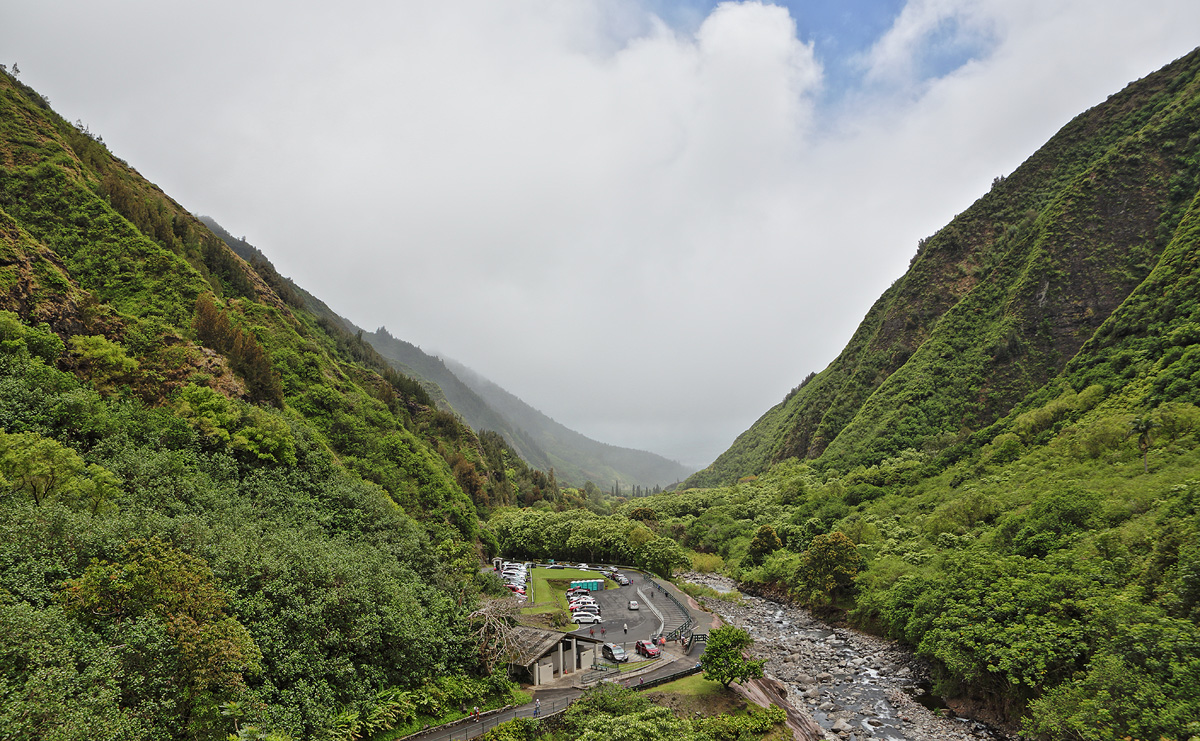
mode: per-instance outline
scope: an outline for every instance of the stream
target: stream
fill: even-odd
[[[829,626],[805,610],[746,595],[741,604],[705,598],[706,606],[728,623],[748,631],[755,640],[754,656],[767,659],[766,672],[787,686],[792,706],[807,711],[825,732],[827,739],[862,741],[873,739],[892,741],[1007,741],[1013,737],[973,719],[956,717],[939,699],[928,694],[928,674],[925,664],[910,651],[890,641],[845,628]],[[724,592],[737,588],[731,579],[710,574],[683,574],[683,579]]]

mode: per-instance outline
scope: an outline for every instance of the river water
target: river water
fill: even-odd
[[[925,664],[908,650],[893,642],[844,628],[831,626],[813,617],[807,610],[790,607],[756,597],[746,596],[738,603],[707,599],[704,604],[726,622],[747,630],[755,638],[754,654],[767,660],[766,672],[788,686],[790,704],[799,709],[806,709],[830,739],[861,741],[876,739],[891,741],[1006,741],[1013,737],[972,719],[955,717],[938,699],[927,694],[928,676]],[[725,592],[737,588],[732,580],[708,574],[686,574],[684,579]]]

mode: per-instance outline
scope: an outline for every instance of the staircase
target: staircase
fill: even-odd
[[[707,633],[692,633],[683,639],[683,644],[688,654],[690,655],[694,646],[698,643],[707,643]]]

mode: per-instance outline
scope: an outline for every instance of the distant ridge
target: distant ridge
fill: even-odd
[[[603,486],[618,480],[621,485],[636,484],[643,486],[667,486],[681,481],[694,471],[679,463],[649,452],[615,446],[595,441],[564,426],[469,368],[453,361],[448,361],[446,366],[502,417],[548,456],[559,479],[581,483],[588,480]]]

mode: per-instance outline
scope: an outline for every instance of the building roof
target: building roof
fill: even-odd
[[[512,636],[515,656],[511,663],[527,667],[535,663],[552,650],[564,639],[571,638],[581,642],[598,644],[603,642],[587,635],[571,634],[525,626],[516,626],[512,632]]]

